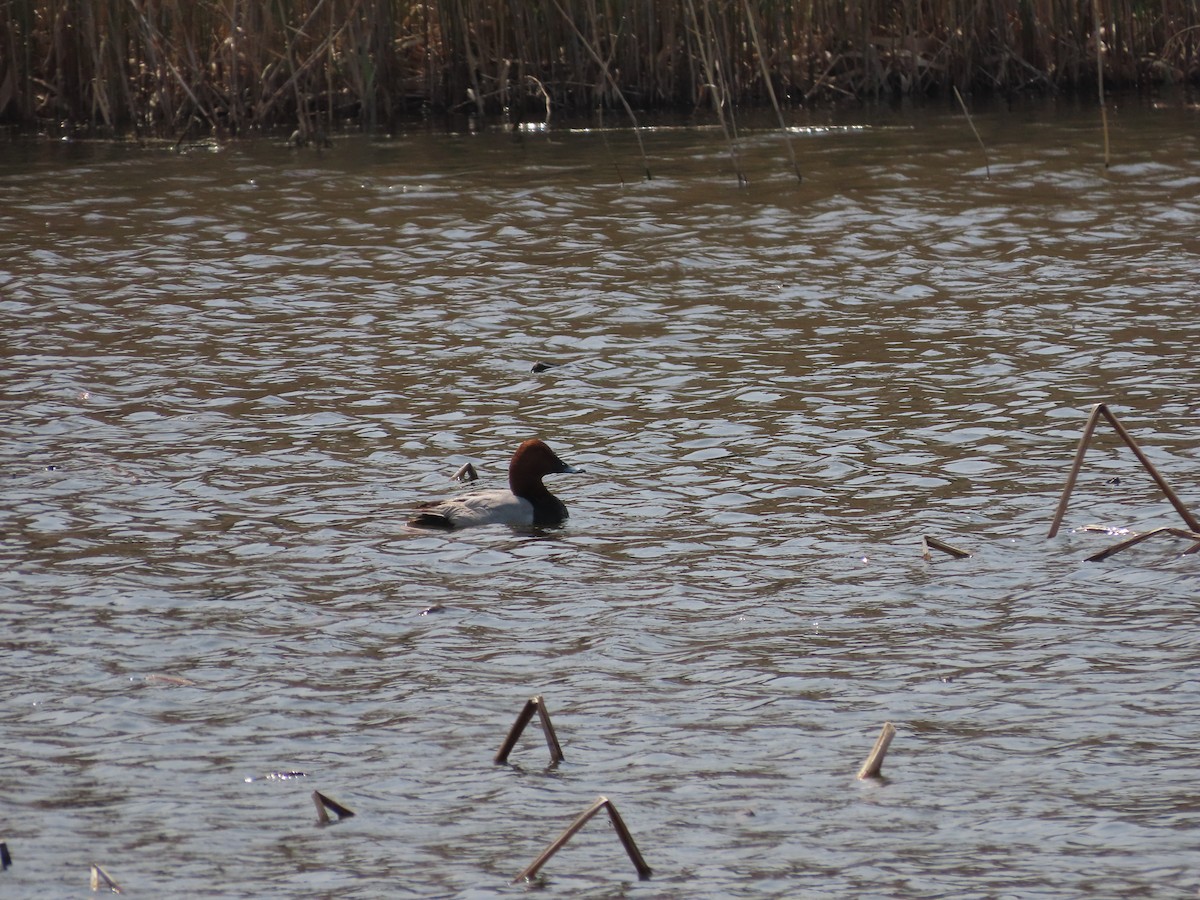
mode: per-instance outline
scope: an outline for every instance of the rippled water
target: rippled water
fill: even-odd
[[[509,881],[601,792],[616,804],[655,873],[642,883],[601,815],[542,870],[547,897],[1194,897],[1200,801],[1192,774],[1200,743],[1199,557],[1165,535],[1096,564],[1083,560],[1119,538],[1080,530],[1089,523],[1143,530],[1180,520],[1110,429],[1100,427],[1059,537],[1045,536],[1091,403],[1108,401],[1191,508],[1200,508],[1200,237],[1200,120],[1193,110],[1119,108],[1113,115],[1113,167],[1102,168],[1096,114],[1060,109],[979,116],[992,176],[961,116],[879,114],[798,132],[794,147],[807,180],[797,186],[778,136],[762,129],[742,136],[749,188],[738,189],[719,132],[680,128],[647,132],[648,183],[629,132],[417,134],[301,152],[262,142],[211,151],[76,145],[0,146],[0,323],[4,327],[0,457],[0,605],[4,634],[0,759],[10,868],[0,876],[4,896],[80,896],[97,861],[133,896],[328,897],[522,895]],[[588,474],[553,478],[572,515],[566,527],[532,535],[495,527],[448,535],[405,529],[414,502],[463,490],[449,476],[467,460],[498,487],[515,444],[536,434]],[[543,694],[567,756],[552,768],[534,727],[504,767],[491,760],[526,698]],[[853,777],[885,720],[898,726],[881,782]],[[358,813],[332,828],[315,828],[314,789]],[[971,559],[921,558],[923,534],[966,547]]]

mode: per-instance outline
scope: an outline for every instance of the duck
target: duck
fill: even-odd
[[[549,527],[562,524],[569,516],[565,504],[547,489],[542,480],[545,475],[582,472],[559,458],[543,440],[535,438],[524,441],[518,446],[509,464],[509,490],[489,490],[470,493],[446,500],[429,502],[419,505],[420,512],[408,521],[409,526],[428,529],[454,530],[466,527],[493,524],[531,527]]]

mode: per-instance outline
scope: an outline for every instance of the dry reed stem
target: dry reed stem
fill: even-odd
[[[1193,516],[1129,433],[1104,403],[1097,403],[1093,407],[1080,440],[1073,464],[1057,508],[1047,537],[1052,538],[1057,534],[1094,431],[1100,417],[1105,418],[1133,453],[1180,515],[1191,532],[1200,532],[1200,522]]]
[[[458,14],[463,40],[471,86],[468,92],[468,97],[475,103],[477,115],[482,119],[485,113],[483,92],[478,77],[478,63],[471,40],[471,32],[462,2],[455,3]]]
[[[1104,161],[1105,168],[1110,167],[1110,154],[1109,135],[1104,85],[1103,58],[1103,36],[1100,0],[1093,0],[1094,32],[1096,55],[1096,69],[1098,88],[1098,97],[1100,108],[1103,135]]]
[[[955,558],[967,558],[971,556],[970,552],[961,549],[931,536],[923,536],[922,540],[924,549],[923,555],[926,560],[931,560],[930,549],[934,549],[950,555]]]
[[[532,879],[551,857],[556,853],[592,818],[602,809],[606,809],[611,823],[642,880],[649,879],[653,872],[645,861],[625,823],[609,799],[602,795],[586,810],[525,869],[512,880],[513,884]]]
[[[545,705],[543,697],[539,695],[528,700],[519,714],[494,759],[494,764],[505,764],[509,756],[527,725],[537,712],[550,755],[552,764],[561,763],[565,758]]]
[[[953,91],[963,111],[969,125],[981,149],[985,164],[986,177],[990,182],[990,165],[986,148],[982,139],[974,124],[970,113],[961,94],[955,85]]]
[[[879,735],[870,753],[864,762],[857,775],[858,780],[879,777],[884,758],[891,742],[896,733],[896,728],[888,721],[883,726]]]
[[[598,108],[599,127],[599,131],[606,153],[613,165],[619,183],[623,188],[626,183],[618,162],[616,158],[613,154],[609,143],[603,119],[603,108]],[[535,366],[533,372],[543,371]]]
[[[1161,527],[1132,537],[1085,559],[1089,562],[1101,561],[1123,550],[1136,545],[1149,538],[1159,534],[1166,533],[1173,536],[1197,541],[1180,555],[1188,555],[1200,551],[1200,533],[1193,531],[1169,527]]]
[[[354,812],[332,800],[318,791],[314,791],[311,796],[318,813],[318,824],[327,825],[331,823],[327,810],[333,811],[337,816],[338,821],[355,816]]]
[[[702,0],[704,13],[703,30],[693,0],[685,0],[693,22],[693,33],[695,37],[701,65],[704,72],[705,82],[702,86],[711,93],[713,106],[723,133],[739,187],[749,183],[744,173],[738,156],[735,137],[726,118],[726,104],[727,90],[722,71],[715,59],[716,51],[716,36],[707,0]]]
[[[1132,436],[1105,404],[1100,404],[1101,412],[1144,467],[1182,518],[1190,530],[1200,532],[1200,521],[1189,511],[1146,455]]]
[[[1162,532],[1167,529],[1159,528],[1151,531],[1136,535],[1087,558],[1086,561],[1100,561],[1122,550],[1136,545],[1157,534]]]
[[[803,182],[795,154],[792,139],[785,122],[767,66],[753,12],[750,7],[749,0],[743,0],[743,4],[749,29],[752,36],[756,54],[759,60],[763,81],[769,96],[770,101],[778,119],[785,146],[787,150],[798,184]]]
[[[573,20],[558,0],[552,0],[556,8],[589,54],[600,67],[605,78],[611,86],[630,119],[643,161],[644,174],[647,181],[652,180],[651,174],[637,119],[621,88],[612,74],[607,63],[598,51],[586,38],[578,28]]]
[[[105,889],[112,893],[121,894],[122,890],[119,884],[98,864],[92,862],[90,876],[90,889],[95,892]]]
[[[1103,404],[1096,404],[1090,414],[1079,442],[1074,460],[1062,495],[1057,508],[1047,538],[1053,538],[1057,533],[1082,466],[1083,459],[1100,416],[1100,408]]]

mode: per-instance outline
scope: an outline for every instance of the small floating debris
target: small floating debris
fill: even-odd
[[[542,696],[538,694],[527,701],[510,730],[505,740],[494,759],[495,764],[505,764],[511,752],[527,725],[535,713],[538,715],[549,750],[552,764],[558,764],[565,758],[551,721]]]
[[[0,841],[0,870],[7,870],[12,864],[12,859],[6,843]]]
[[[472,464],[469,462],[459,468],[452,477],[452,479],[461,483],[469,483],[478,480],[478,473]]]
[[[607,810],[612,825],[636,869],[641,880],[648,880],[653,872],[643,858],[632,836],[615,807],[607,797],[602,795],[584,812],[524,870],[513,879],[512,884],[532,879],[546,862],[560,849],[594,816],[602,809]]]
[[[315,790],[311,795],[318,812],[318,825],[329,825],[332,821],[328,814],[327,810],[334,812],[337,816],[337,821],[353,817],[355,813]]]
[[[857,774],[857,779],[862,780],[880,777],[881,770],[884,758],[891,742],[896,733],[895,727],[889,722],[885,722],[873,748]]]
[[[298,779],[308,777],[306,773],[299,771],[288,771],[284,772],[272,772],[265,775],[256,777],[250,776],[244,779],[245,783],[252,783],[258,781],[285,781]]]
[[[923,558],[927,561],[931,560],[931,549],[940,551],[958,559],[971,557],[971,553],[940,540],[931,536],[923,536],[922,540],[923,544]]]
[[[440,604],[435,604],[422,610],[419,614],[421,616],[425,616],[443,612],[445,611],[446,607]]]
[[[93,892],[104,890],[117,894],[121,894],[122,890],[118,883],[98,864],[91,863],[90,887]]]

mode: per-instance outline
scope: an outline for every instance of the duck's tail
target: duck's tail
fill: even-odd
[[[407,524],[411,527],[445,530],[453,530],[455,526],[451,520],[444,514],[433,512],[423,512],[410,519]]]

